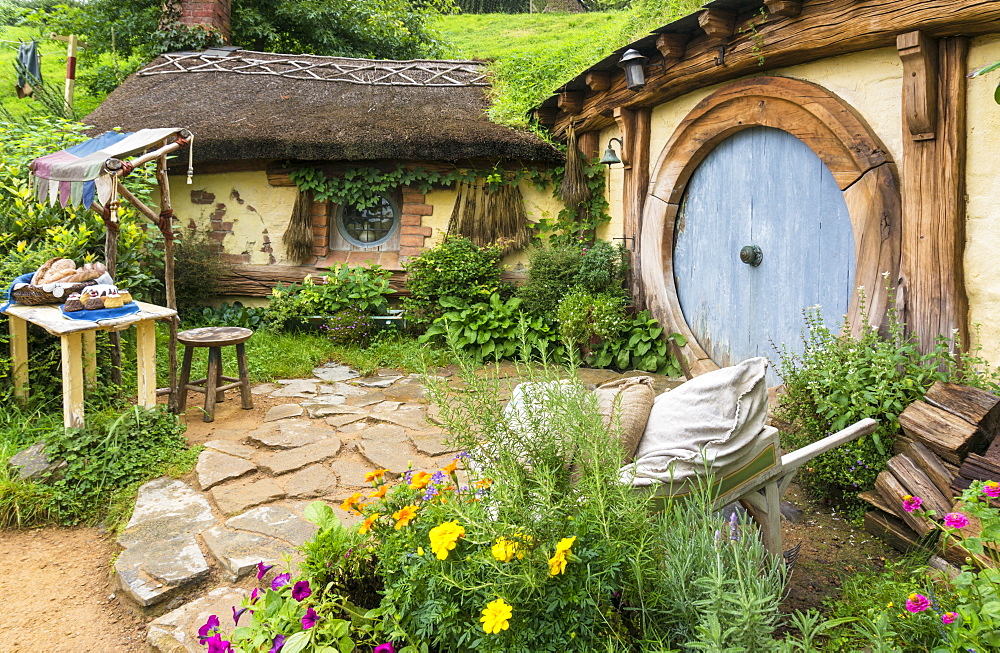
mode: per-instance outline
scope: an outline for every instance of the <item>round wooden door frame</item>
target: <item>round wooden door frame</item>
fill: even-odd
[[[857,334],[865,320],[878,327],[884,322],[888,301],[885,277],[895,282],[899,272],[901,205],[897,171],[886,148],[862,118],[837,96],[816,84],[785,77],[758,77],[741,80],[723,87],[699,103],[677,127],[654,166],[642,218],[640,246],[641,273],[649,310],[669,332],[681,333],[688,342],[677,348],[681,362],[690,377],[718,368],[697,341],[682,312],[673,278],[673,247],[675,222],[687,183],[700,163],[720,142],[739,131],[753,127],[766,126],[789,132],[804,142],[828,166],[843,194],[852,224],[855,243],[856,273],[846,324]]]

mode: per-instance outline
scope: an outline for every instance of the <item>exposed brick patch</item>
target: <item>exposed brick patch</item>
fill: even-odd
[[[269,254],[269,264],[276,264],[276,258],[274,255],[272,246],[268,230],[265,228],[262,233],[263,243],[259,251]],[[249,260],[249,253],[247,257]]]
[[[429,237],[433,234],[431,227],[419,226],[401,226],[401,235],[411,236],[410,235],[416,236]]]
[[[210,205],[214,203],[215,199],[215,194],[202,190],[192,190],[190,193],[191,202],[194,204],[203,205]]]
[[[433,211],[433,206],[421,203],[404,203],[402,207],[402,211],[404,214],[427,215],[432,215]]]
[[[419,215],[415,215],[403,214],[400,219],[401,226],[405,227],[410,226],[418,226],[422,225],[422,220],[423,216]]]
[[[209,237],[218,242],[221,243],[225,240],[226,236],[233,234],[233,222],[224,220],[227,214],[227,208],[225,204],[221,203],[217,203],[214,210],[209,214],[210,222],[210,229],[208,233]]]
[[[423,247],[424,241],[424,237],[417,235],[400,235],[400,247],[406,246]]]
[[[424,193],[418,191],[408,190],[404,190],[402,194],[402,199],[404,203],[415,203],[424,204],[426,197]]]

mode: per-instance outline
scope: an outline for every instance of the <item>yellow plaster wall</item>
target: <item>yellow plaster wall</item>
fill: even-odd
[[[997,184],[1000,137],[1000,107],[992,98],[1000,77],[1000,72],[968,81],[967,170],[966,174],[967,194],[966,246],[964,260],[966,288],[969,302],[969,325],[979,325],[979,333],[972,329],[972,337],[982,348],[982,354],[993,366],[1000,365],[1000,268],[996,265],[997,253],[1000,249],[1000,192]],[[983,65],[1000,60],[1000,34],[973,38],[968,61],[970,71]]]
[[[295,265],[285,258],[281,239],[290,217],[298,190],[294,187],[276,187],[269,184],[264,171],[249,171],[195,175],[192,185],[187,185],[183,176],[170,177],[171,200],[182,231],[186,233],[192,221],[201,233],[212,232],[212,213],[221,214],[221,221],[227,226],[231,223],[231,233],[226,234],[222,242],[225,253],[236,255],[249,254],[249,264],[262,265],[273,263],[283,265]],[[210,204],[192,202],[192,192],[211,193],[215,197]],[[263,251],[265,228],[272,252]]]

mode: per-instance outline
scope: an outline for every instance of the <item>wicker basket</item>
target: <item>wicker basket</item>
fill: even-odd
[[[32,306],[50,304],[62,304],[70,294],[79,292],[87,286],[95,285],[97,281],[86,281],[63,287],[63,292],[61,297],[56,297],[50,292],[43,290],[41,286],[27,285],[12,291],[12,299],[21,304]]]

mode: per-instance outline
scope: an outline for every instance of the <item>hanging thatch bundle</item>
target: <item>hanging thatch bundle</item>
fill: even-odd
[[[526,246],[530,240],[531,234],[522,196],[516,184],[502,184],[492,190],[480,181],[473,183],[459,182],[458,193],[448,228],[448,233],[464,236],[478,246],[496,244],[501,246],[505,254]]]
[[[312,195],[310,191],[300,191],[294,205],[288,227],[283,235],[282,240],[286,254],[289,259],[298,263],[306,263],[313,254],[312,207]]]
[[[591,197],[584,168],[584,157],[578,147],[576,133],[571,124],[567,131],[567,150],[564,176],[559,191],[560,197],[567,207],[574,210]]]

